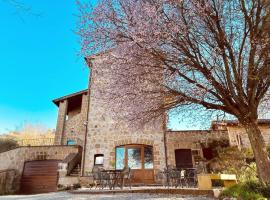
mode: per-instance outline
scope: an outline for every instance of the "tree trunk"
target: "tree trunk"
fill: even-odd
[[[254,155],[256,163],[257,168],[257,172],[260,180],[263,184],[270,184],[270,161],[267,150],[265,142],[257,123],[253,122],[254,123],[249,123],[245,125],[244,126],[247,132],[251,145]]]

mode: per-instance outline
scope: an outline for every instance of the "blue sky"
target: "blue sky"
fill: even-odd
[[[45,0],[41,1],[33,0],[20,0],[26,7],[31,6],[31,13],[23,12],[16,13],[16,7],[12,6],[5,0],[0,0],[0,56],[1,62],[0,66],[1,70],[0,87],[0,133],[12,130],[24,123],[36,123],[43,124],[54,129],[56,122],[57,108],[51,101],[55,98],[83,89],[87,88],[88,70],[82,57],[78,56],[79,48],[78,38],[74,32],[76,28],[76,4],[75,0],[56,1],[52,0]],[[41,16],[36,16],[36,14],[41,14]]]
[[[49,128],[56,128],[57,108],[52,102],[53,99],[87,88],[88,75],[89,71],[82,57],[78,55],[80,49],[78,36],[73,32],[76,30],[76,18],[77,8],[75,0],[55,1],[57,0],[18,0],[17,2],[23,3],[21,8],[30,8],[30,12],[20,9],[16,9],[16,5],[11,5],[9,0],[0,0],[0,56],[1,62],[0,66],[1,70],[0,87],[0,134],[19,128],[23,123],[42,124]],[[195,129],[201,128],[198,126],[189,126],[184,122],[179,122],[179,118],[171,118],[170,128],[177,129]]]

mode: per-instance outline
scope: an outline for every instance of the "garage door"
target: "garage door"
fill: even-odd
[[[45,160],[43,161],[35,161],[25,162],[24,168],[21,180],[21,193],[28,194],[41,193],[52,192],[57,190],[57,181],[58,177],[57,173],[58,165],[59,160]]]

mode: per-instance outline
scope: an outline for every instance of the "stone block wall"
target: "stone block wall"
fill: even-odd
[[[0,153],[0,170],[3,170],[14,169],[16,173],[14,186],[15,184],[15,190],[17,191],[19,190],[20,182],[20,178],[22,174],[24,166],[24,163],[28,161],[49,159],[56,160],[63,160],[68,154],[73,153],[78,153],[79,149],[77,146],[35,146],[37,147],[32,146],[30,147],[22,147],[11,150],[6,152]]]
[[[118,146],[130,144],[141,144],[153,146],[154,165],[154,169],[163,169],[165,166],[164,135],[163,119],[158,120],[142,128],[137,129],[133,127],[131,128],[127,123],[116,121],[113,115],[116,113],[111,113],[110,106],[115,106],[109,102],[103,102],[102,98],[99,98],[104,89],[106,90],[106,81],[111,79],[105,73],[100,73],[99,69],[103,67],[104,63],[102,59],[104,58],[97,57],[92,62],[91,67],[91,88],[88,122],[88,127],[86,148],[85,152],[84,173],[91,171],[94,165],[94,154],[104,154],[104,168],[114,168],[115,158],[115,148]],[[123,112],[127,108],[124,108],[118,112]]]
[[[207,142],[211,142],[213,140],[220,140],[225,139],[223,140],[228,140],[228,132],[226,131],[199,130],[197,131],[167,131],[166,136],[166,141],[168,160],[168,165],[174,166],[176,165],[175,160],[175,150],[178,149],[187,149],[196,150],[200,151],[200,152],[202,156],[201,143],[207,144]]]
[[[244,128],[240,126],[227,126],[227,127],[229,138],[230,145],[235,146],[243,147],[245,148],[250,147],[250,144],[248,136]],[[267,145],[270,145],[270,125],[259,125],[259,129],[260,129],[265,141]]]
[[[14,191],[15,187],[14,189],[14,184],[15,174],[16,176],[15,170],[3,170],[1,171],[0,169],[0,195],[8,194],[12,194],[16,191]]]
[[[61,145],[62,143],[62,138],[64,130],[66,118],[67,109],[68,103],[67,99],[64,100],[59,103],[58,113],[56,129],[55,134],[55,145]]]
[[[64,128],[64,132],[62,140],[62,145],[66,145],[68,140],[72,140],[76,142],[77,145],[83,146],[84,141],[83,143],[85,137],[87,116],[88,106],[88,94],[83,94],[82,97],[82,103],[81,110],[79,114],[73,115],[66,120]]]
[[[79,94],[82,95],[82,104],[79,112],[76,110],[69,114],[68,118],[66,117],[68,113],[67,114],[68,106],[68,99],[63,100],[59,105],[58,117],[56,130],[55,143],[57,145],[66,145],[68,140],[72,140],[78,145],[83,146],[86,129],[87,114],[88,104],[88,95],[89,94],[85,93],[83,94]]]

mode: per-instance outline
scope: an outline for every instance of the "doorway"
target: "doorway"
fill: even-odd
[[[116,147],[115,151],[116,153],[115,164],[115,168],[118,169],[122,169],[125,167],[130,167],[134,175],[133,182],[136,183],[153,183],[154,181],[153,158],[153,146],[132,144],[133,145],[125,145]]]
[[[191,149],[176,149],[175,152],[175,157],[176,167],[179,168],[191,168],[193,167],[192,154]]]

